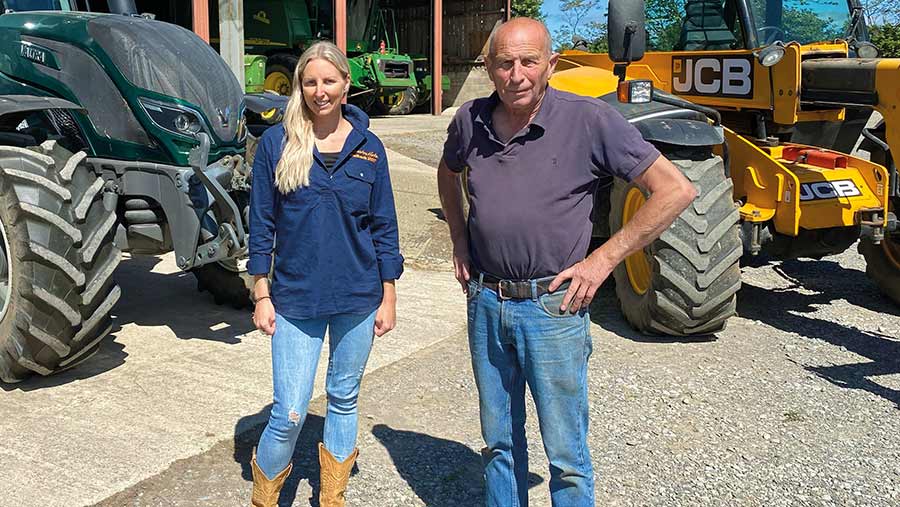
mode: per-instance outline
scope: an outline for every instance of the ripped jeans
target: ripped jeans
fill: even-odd
[[[324,446],[339,461],[344,461],[353,451],[356,445],[358,416],[357,401],[361,380],[372,345],[375,315],[374,311],[369,314],[346,314],[317,319],[295,320],[276,315],[276,329],[272,339],[272,358],[274,391],[273,404],[268,423],[259,441],[256,455],[257,463],[267,477],[273,478],[290,463],[296,441],[303,426],[312,394],[316,370],[326,330],[329,330],[329,360],[326,380],[327,410],[324,427]]]

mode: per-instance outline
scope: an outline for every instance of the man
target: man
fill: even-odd
[[[530,388],[537,410],[542,439],[550,464],[550,487],[553,506],[593,507],[593,471],[587,445],[588,421],[587,362],[591,352],[587,307],[599,287],[618,263],[659,236],[697,195],[689,181],[610,106],[596,99],[581,97],[547,87],[559,55],[552,53],[550,35],[542,22],[518,17],[500,26],[491,39],[486,65],[497,92],[462,106],[451,123],[438,174],[439,192],[452,237],[455,274],[468,298],[469,345],[480,402],[487,506],[527,506],[527,448],[524,427],[526,382]],[[585,258],[591,234],[592,195],[599,177],[609,174],[635,181],[652,194],[632,220],[601,247]],[[463,217],[460,174],[467,174],[470,206],[468,221]]]

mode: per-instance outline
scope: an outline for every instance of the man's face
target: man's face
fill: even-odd
[[[541,31],[517,27],[500,33],[494,43],[494,54],[488,57],[487,61],[489,73],[501,100],[508,108],[517,111],[530,111],[538,104],[546,87],[559,55],[551,54]]]

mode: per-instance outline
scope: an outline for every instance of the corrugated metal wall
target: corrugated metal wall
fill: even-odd
[[[444,0],[443,44],[445,64],[468,63],[476,61],[480,55],[495,24],[499,21],[505,19],[506,0]],[[400,49],[409,53],[427,55],[431,50],[431,10],[432,2],[428,0],[390,0],[383,3],[395,10],[400,34]]]

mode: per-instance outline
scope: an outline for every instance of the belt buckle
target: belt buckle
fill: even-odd
[[[502,300],[508,300],[512,298],[504,294],[504,285],[509,286],[507,285],[513,282],[509,280],[499,280],[498,285],[498,297]]]

